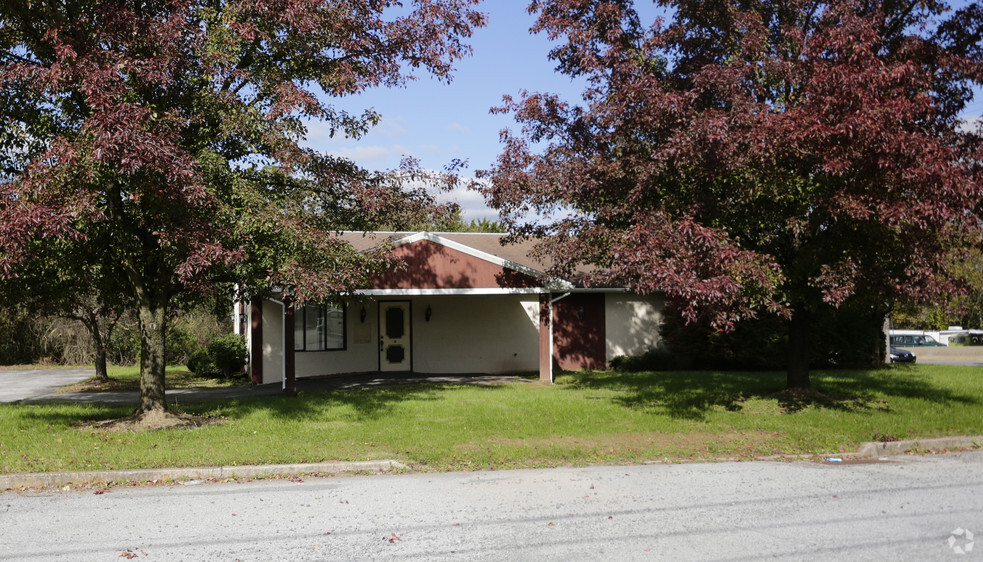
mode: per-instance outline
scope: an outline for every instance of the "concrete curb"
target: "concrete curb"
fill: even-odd
[[[931,451],[936,452],[950,449],[983,448],[983,436],[959,436],[952,437],[906,440],[886,442],[867,442],[862,444],[856,455],[860,456],[879,457],[897,455],[910,451]]]
[[[187,481],[192,480],[252,478],[265,476],[309,474],[340,474],[356,472],[380,472],[409,469],[406,465],[392,460],[381,460],[377,461],[333,462],[277,465],[257,465],[210,467],[185,467],[150,469],[9,474],[0,474],[0,491],[24,488],[46,488],[70,485],[82,486],[103,483],[134,481],[141,482]]]

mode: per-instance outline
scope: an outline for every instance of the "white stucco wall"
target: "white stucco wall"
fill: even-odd
[[[636,355],[663,345],[659,332],[664,309],[664,300],[657,296],[642,296],[620,293],[610,293],[605,295],[605,308],[606,358],[608,362],[614,357],[620,355]]]

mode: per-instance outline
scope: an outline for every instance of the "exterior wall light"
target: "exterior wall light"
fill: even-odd
[[[365,323],[367,316],[367,311],[364,305],[361,308],[359,315],[360,323]]]
[[[432,309],[430,305],[429,304],[425,312],[425,320],[426,322],[430,322],[432,315]]]

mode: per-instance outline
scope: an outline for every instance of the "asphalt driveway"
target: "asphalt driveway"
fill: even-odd
[[[50,394],[62,386],[75,383],[94,376],[95,372],[93,369],[46,369],[12,370],[0,369],[0,403],[7,403],[16,402]]]

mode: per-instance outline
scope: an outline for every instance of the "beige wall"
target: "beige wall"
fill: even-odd
[[[459,296],[415,297],[412,302],[414,370],[423,373],[500,373],[538,371],[538,295],[463,295]],[[431,322],[426,322],[425,315],[428,305],[432,310]]]
[[[414,372],[429,374],[535,372],[538,368],[538,294],[523,295],[474,295],[394,297],[379,300],[411,302],[412,362]],[[378,370],[379,322],[377,301],[367,300],[364,304],[367,313],[365,324],[359,318],[362,302],[349,305],[347,321],[347,350],[295,353],[297,378],[353,372],[372,372]],[[658,329],[662,318],[663,303],[660,297],[642,297],[624,294],[606,294],[605,302],[606,361],[618,355],[638,354],[661,345]],[[278,303],[264,302],[263,383],[282,382],[282,307]],[[431,321],[425,321],[428,305],[432,311]]]
[[[538,295],[463,295],[457,296],[407,297],[380,299],[387,301],[407,301],[411,303],[412,362],[414,372],[438,374],[465,373],[500,373],[534,371],[538,370]],[[379,326],[378,301],[365,301],[366,319],[364,325],[359,318],[362,303],[349,305],[347,324],[347,350],[295,353],[297,378],[353,372],[372,372],[379,369],[378,348]],[[266,302],[263,309],[264,317],[264,383],[282,381],[281,325],[282,307],[276,303]],[[432,311],[431,321],[426,322],[426,310],[429,305]]]
[[[605,329],[607,344],[606,356],[608,363],[614,357],[620,355],[636,355],[663,345],[659,331],[665,304],[661,297],[653,296],[640,296],[622,293],[608,293],[605,299]]]
[[[378,365],[377,352],[378,339],[377,318],[377,304],[368,300],[364,305],[366,309],[366,320],[363,324],[360,320],[361,303],[354,303],[349,306],[346,326],[347,332],[347,350],[312,352],[296,352],[295,358],[296,377],[304,377],[353,372],[369,372],[377,370]],[[263,383],[281,382],[283,378],[282,327],[282,306],[275,302],[265,301],[263,307]]]
[[[378,307],[375,302],[367,301],[363,303],[357,302],[349,305],[346,318],[347,345],[345,350],[339,350],[312,352],[296,352],[295,357],[296,376],[299,378],[332,374],[362,372],[378,371]],[[360,319],[360,312],[364,304],[366,311],[366,318],[364,324]]]

